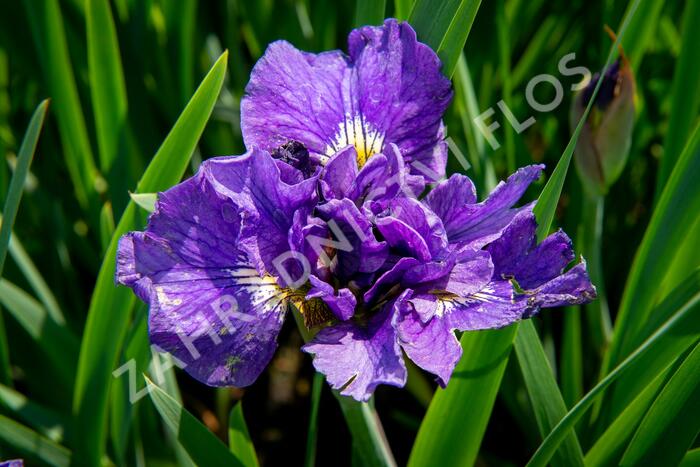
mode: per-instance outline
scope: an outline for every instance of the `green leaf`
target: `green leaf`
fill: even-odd
[[[307,433],[307,441],[304,465],[306,467],[314,467],[316,464],[316,456],[318,425],[318,416],[321,396],[324,379],[323,374],[316,372],[313,379],[311,398],[311,410],[309,420],[309,425]]]
[[[396,19],[401,20],[407,20],[411,11],[413,7],[413,0],[394,0],[394,15]]]
[[[0,415],[0,440],[15,449],[20,451],[30,458],[40,461],[45,464],[57,467],[64,467],[69,465],[71,457],[71,452],[64,447],[57,444],[45,437],[7,417]]]
[[[676,370],[675,365],[672,365],[658,374],[634,399],[606,430],[595,443],[591,449],[586,453],[585,460],[586,465],[611,465],[618,463],[629,441],[642,419],[670,376]]]
[[[682,461],[679,467],[696,467],[700,466],[700,448],[697,448],[687,452]]]
[[[34,154],[47,109],[49,104],[49,100],[44,100],[36,109],[31,119],[19,151],[18,160],[8,191],[2,215],[2,223],[0,227],[0,277],[2,274],[10,240],[11,233],[19,206],[22,195],[25,182]]]
[[[59,442],[66,437],[69,420],[64,419],[61,415],[36,403],[22,394],[4,385],[0,385],[0,406],[11,413],[13,417],[20,419],[39,432],[43,435],[55,442]]]
[[[155,210],[155,206],[157,199],[157,193],[129,193],[130,197],[138,206],[151,213]]]
[[[628,31],[621,43],[635,71],[639,69],[641,62],[650,42],[656,39],[657,23],[661,17],[661,10],[664,4],[663,0],[646,0],[637,6],[630,3],[625,14],[625,22],[628,17],[633,17],[629,23]]]
[[[229,450],[247,467],[257,467],[259,464],[254,446],[249,434],[245,420],[242,407],[242,402],[238,401],[231,410],[229,417],[228,435],[229,439]]]
[[[357,0],[356,4],[354,26],[355,28],[367,25],[381,25],[385,17],[386,4],[386,0]]]
[[[335,389],[333,392],[339,402],[342,411],[351,433],[354,450],[353,454],[360,455],[361,465],[370,467],[389,466],[395,466],[396,463],[390,450],[378,416],[371,402],[358,402],[351,398],[342,396]]]
[[[169,430],[175,435],[179,444],[183,447],[194,462],[198,465],[209,466],[222,465],[245,466],[240,458],[236,456],[212,433],[192,415],[187,411],[172,397],[146,378],[150,397]]]
[[[446,388],[437,390],[422,422],[409,459],[408,466],[445,465],[473,465],[490,417],[498,390],[510,353],[518,325],[514,325],[503,329],[471,332],[467,332],[462,335],[461,342],[464,357],[458,363]]]
[[[678,330],[682,331],[692,320],[700,309],[700,292],[697,292],[678,308],[664,324],[639,347],[635,350],[622,362],[609,373],[578,402],[561,420],[552,430],[539,447],[527,465],[531,467],[547,465],[552,456],[577,422],[603,392],[622,375],[641,362],[644,355],[656,352],[664,337]]]
[[[659,169],[656,189],[658,198],[662,192],[667,180],[683,149],[683,145],[687,140],[700,107],[700,92],[692,92],[700,81],[700,62],[697,58],[697,51],[696,44],[700,43],[700,2],[686,2],[683,15],[684,19],[682,28],[681,51],[675,67],[673,84],[671,92],[671,111],[663,146],[664,150]]]
[[[567,411],[563,398],[553,377],[553,373],[534,326],[532,320],[524,320],[520,325],[514,344],[515,351],[541,435],[546,436]],[[574,432],[572,432],[563,443],[561,448],[552,459],[552,465],[567,466],[584,465],[582,451]]]
[[[56,382],[66,389],[71,389],[76,372],[76,359],[79,347],[77,338],[65,327],[54,322],[42,305],[20,288],[4,279],[0,279],[0,302],[41,349],[50,362],[58,371],[62,379]]]
[[[100,215],[100,238],[102,250],[104,253],[108,249],[111,239],[114,234],[115,227],[113,210],[110,202],[106,202],[103,206]]]
[[[654,302],[664,298],[657,296],[658,286],[672,265],[675,249],[684,242],[700,211],[700,186],[697,182],[697,175],[700,171],[700,125],[698,125],[672,173],[655,209],[634,260],[623,295],[614,330],[614,337],[608,354],[606,367],[617,362],[646,336],[641,331],[650,314]]]
[[[420,40],[430,46],[438,55],[442,62],[442,72],[451,79],[475,18],[482,0],[416,0],[408,20],[416,31]]]
[[[700,430],[700,392],[700,340],[669,381],[656,399],[644,418],[622,459],[621,465],[678,465]]]
[[[118,42],[109,2],[105,0],[87,0],[86,6],[88,66],[96,130],[101,171],[109,173],[119,153],[119,148],[126,142],[127,112],[127,97]]]
[[[81,348],[73,404],[76,417],[76,437],[81,440],[76,449],[76,462],[92,465],[98,464],[104,452],[107,399],[112,378],[111,372],[115,365],[126,332],[135,298],[131,290],[115,286],[113,280],[118,240],[123,234],[139,227],[142,221],[138,215],[135,203],[130,202],[119,222],[99,272],[91,302]],[[192,98],[149,165],[137,187],[137,192],[154,192],[164,190],[178,182],[182,177],[219,94],[225,76],[227,56],[226,51],[216,62]]]
[[[83,208],[88,207],[88,202],[94,195],[96,187],[102,189],[104,184],[96,168],[69,54],[64,27],[64,22],[58,0],[24,1],[39,57],[39,61],[43,68],[46,84],[53,99],[65,160],[78,201]]]

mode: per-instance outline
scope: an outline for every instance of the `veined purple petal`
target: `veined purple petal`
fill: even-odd
[[[368,401],[378,384],[385,384],[401,387],[405,384],[407,374],[393,324],[395,314],[392,306],[387,305],[383,311],[371,318],[366,327],[350,322],[344,322],[325,328],[318,333],[311,342],[305,345],[302,350],[314,356],[313,363],[318,372],[323,373],[331,386],[340,391],[342,395],[350,396],[359,401]]]
[[[417,42],[415,33],[409,25],[389,19],[380,27],[365,27],[352,31],[349,37],[349,57],[337,51],[315,55],[298,51],[288,43],[280,41],[271,44],[254,68],[241,105],[241,121],[245,145],[270,150],[291,140],[301,141],[317,158],[329,157],[349,145],[356,148],[358,160],[361,166],[374,154],[381,153],[387,144],[395,142],[410,165],[413,173],[435,181],[444,175],[447,151],[441,118],[452,96],[450,81],[440,73],[440,61],[428,46]]]
[[[253,261],[260,274],[267,273],[280,275],[280,260],[287,257],[290,250],[288,239],[296,211],[310,212],[316,202],[316,176],[292,185],[283,182],[276,162],[268,153],[255,149],[244,156],[211,159],[205,162],[203,170],[218,190],[230,196],[242,200],[243,208],[242,234],[238,246],[245,251]]]
[[[474,248],[479,248],[497,239],[503,230],[520,210],[529,210],[531,206],[518,209],[513,207],[521,197],[530,184],[539,177],[544,167],[540,165],[532,165],[520,169],[508,178],[506,182],[500,182],[485,201],[475,204],[471,202],[473,198],[469,183],[461,176],[453,176],[441,186],[437,194],[433,195],[429,194],[425,201],[433,211],[440,213],[451,244],[463,245],[467,244]]]
[[[412,304],[421,304],[420,299],[407,303],[406,309],[401,312],[397,320],[397,330],[401,347],[412,361],[425,370],[434,374],[438,383],[444,388],[447,384],[453,371],[462,354],[462,349],[448,321],[436,317],[425,322],[417,309],[413,309]]]
[[[116,278],[119,283],[132,287],[139,297],[149,304],[149,334],[152,343],[162,350],[170,353],[185,366],[186,371],[202,382],[219,386],[246,386],[253,382],[271,359],[277,345],[276,338],[283,321],[286,308],[285,294],[271,275],[260,276],[246,255],[237,245],[240,238],[242,207],[235,202],[239,199],[219,192],[206,176],[206,170],[201,170],[198,174],[160,195],[146,232],[132,232],[121,238],[118,249]]]

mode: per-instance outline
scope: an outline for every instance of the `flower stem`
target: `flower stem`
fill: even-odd
[[[351,398],[343,396],[337,391],[333,390],[334,395],[338,401],[353,439],[354,452],[361,457],[360,464],[364,466],[397,466],[387,440],[379,418],[372,402],[358,402]],[[314,333],[308,330],[304,324],[303,316],[296,307],[291,306],[296,324],[305,342],[307,342],[313,338]]]

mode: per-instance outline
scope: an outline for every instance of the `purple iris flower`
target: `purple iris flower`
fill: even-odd
[[[596,296],[582,261],[566,270],[575,257],[569,238],[560,230],[537,245],[532,204],[515,207],[529,185],[540,176],[543,166],[522,167],[479,203],[470,178],[458,174],[440,182],[422,199],[427,183],[445,171],[445,146],[441,117],[450,97],[449,83],[439,72],[439,61],[407,24],[389,20],[382,27],[364,27],[350,33],[350,58],[335,51],[314,56],[297,51],[285,43],[274,43],[255,68],[243,106],[242,123],[248,151],[245,155],[207,159],[195,176],[161,194],[145,232],[130,232],[119,241],[116,278],[150,305],[149,332],[152,344],[174,356],[196,379],[215,386],[245,386],[253,383],[273,356],[286,312],[296,306],[315,337],[303,347],[333,388],[358,400],[367,400],[379,384],[403,386],[407,378],[403,353],[445,386],[462,352],[454,332],[502,327],[533,315],[541,308],[588,302]]]

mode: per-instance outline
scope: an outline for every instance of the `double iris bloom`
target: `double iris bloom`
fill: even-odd
[[[246,155],[207,159],[195,176],[160,194],[146,231],[126,234],[119,243],[116,278],[150,305],[149,331],[152,344],[174,356],[196,379],[213,386],[246,386],[252,384],[272,358],[286,313],[295,306],[315,335],[303,348],[333,388],[360,401],[368,400],[379,383],[402,387],[407,377],[404,354],[446,386],[462,351],[454,332],[502,327],[535,314],[540,308],[584,303],[596,297],[582,261],[564,272],[575,256],[569,238],[559,230],[537,245],[532,204],[514,207],[529,185],[540,176],[543,166],[526,166],[499,184],[485,201],[478,202],[473,183],[463,174],[444,179],[447,151],[442,116],[452,97],[450,81],[440,73],[440,61],[431,49],[418,41],[410,25],[387,19],[383,26],[358,28],[349,34],[349,57],[336,50],[315,55],[299,51],[286,42],[274,42],[254,68],[241,108]],[[435,186],[424,196],[428,183]]]

